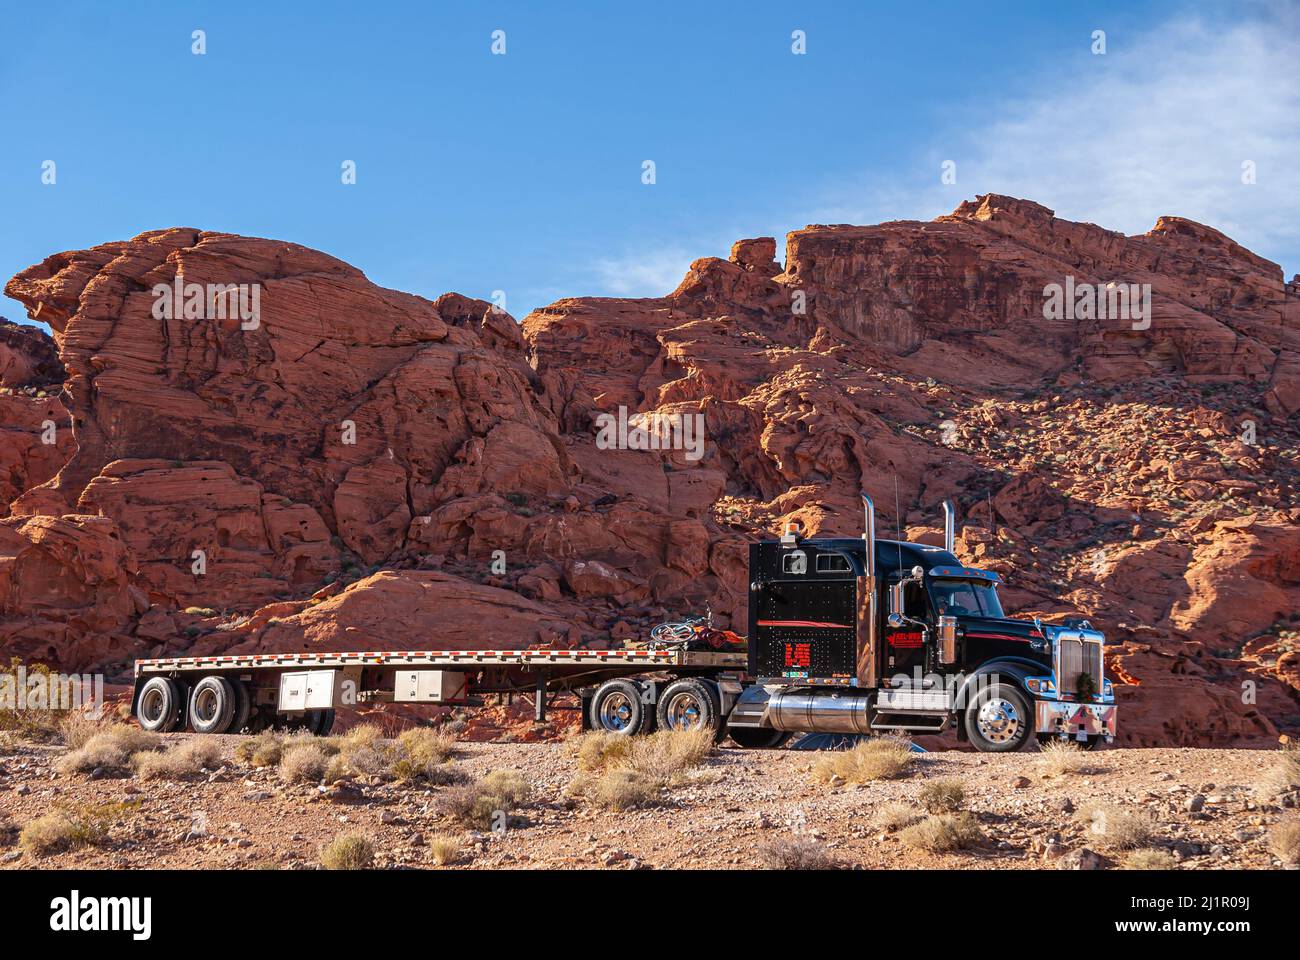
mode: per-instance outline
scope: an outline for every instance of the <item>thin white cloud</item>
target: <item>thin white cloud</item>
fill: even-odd
[[[679,246],[649,251],[636,252],[620,257],[600,259],[593,266],[593,281],[596,287],[594,295],[628,297],[657,297],[666,295],[678,286],[693,261],[704,254],[701,249],[689,250]]]
[[[1182,216],[1213,226],[1267,257],[1294,256],[1300,245],[1300,10],[1287,4],[1253,8],[1253,17],[1227,25],[1208,18],[1178,18],[1145,35],[1108,34],[1108,52],[1101,56],[1086,55],[1030,81],[1035,92],[965,116],[967,125],[934,142],[911,182],[854,196],[842,191],[821,214],[834,222],[927,217],[952,210],[961,200],[992,191],[1039,201],[1064,217],[1130,233],[1146,232],[1160,215]],[[938,179],[942,160],[957,162],[957,185],[943,186]],[[1243,161],[1254,161],[1256,183],[1242,183]]]

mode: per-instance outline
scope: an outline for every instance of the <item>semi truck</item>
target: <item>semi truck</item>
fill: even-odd
[[[282,727],[327,734],[340,707],[371,703],[475,705],[487,694],[532,694],[537,721],[560,694],[577,694],[584,728],[634,736],[656,730],[708,729],[744,748],[777,748],[797,732],[855,735],[955,733],[956,738],[986,752],[1018,751],[1034,740],[1072,739],[1088,749],[1115,740],[1117,719],[1113,685],[1104,675],[1104,636],[1083,618],[1071,617],[1058,626],[1008,617],[1000,604],[996,572],[963,566],[954,553],[955,512],[944,502],[944,546],[876,539],[873,501],[864,492],[862,536],[803,538],[793,523],[778,537],[749,545],[748,638],[740,649],[706,641],[719,633],[689,621],[638,648],[321,652],[159,658],[136,661],[133,712],[145,729],[219,733]]]

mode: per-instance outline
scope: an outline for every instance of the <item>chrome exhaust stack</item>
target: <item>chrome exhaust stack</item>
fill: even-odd
[[[955,510],[951,500],[945,500],[942,505],[944,512],[944,549],[950,553],[954,553],[955,543]]]
[[[877,604],[877,576],[875,522],[874,504],[866,492],[861,492],[864,509],[864,535],[865,558],[863,574],[858,583],[857,667],[856,671],[859,684],[869,688],[875,685],[876,654],[878,649]],[[861,642],[865,636],[865,645]]]

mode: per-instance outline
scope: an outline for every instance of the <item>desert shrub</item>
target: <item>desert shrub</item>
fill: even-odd
[[[1089,755],[1072,741],[1054,739],[1040,745],[1039,767],[1045,776],[1061,776],[1069,774],[1086,772],[1089,767]]]
[[[439,798],[438,807],[440,813],[458,820],[465,825],[485,829],[494,828],[498,813],[508,818],[510,812],[518,808],[531,794],[531,786],[519,771],[498,769],[475,781],[450,788]]]
[[[1125,869],[1136,870],[1163,870],[1174,869],[1177,865],[1177,860],[1172,854],[1165,850],[1154,848],[1141,848],[1130,851],[1123,857],[1122,864]]]
[[[90,736],[81,746],[59,758],[55,763],[55,769],[61,773],[89,773],[98,768],[110,773],[124,773],[130,768],[133,755],[154,750],[162,743],[158,735],[127,724],[111,724]]]
[[[865,783],[883,779],[895,779],[907,773],[914,760],[910,740],[901,737],[885,736],[866,740],[847,750],[826,752],[814,763],[813,776],[819,782]]]
[[[406,730],[398,737],[398,742],[407,760],[415,764],[440,764],[450,758],[455,748],[455,738],[452,734],[425,727],[419,727]]]
[[[373,866],[375,848],[371,841],[362,835],[354,833],[340,835],[323,848],[320,853],[320,860],[323,867],[328,870],[359,870],[368,869]]]
[[[216,615],[216,611],[212,608],[191,606],[184,609],[184,613],[188,615],[206,618],[212,617]]]
[[[278,766],[281,760],[285,740],[284,736],[273,731],[263,731],[252,737],[240,741],[235,750],[235,755],[238,760],[256,767],[271,767]]]
[[[59,720],[59,734],[63,744],[71,750],[79,749],[97,733],[103,730],[103,726],[99,721],[91,719],[82,710],[70,710]]]
[[[758,848],[757,854],[760,866],[764,869],[773,870],[826,870],[837,869],[839,864],[826,848],[811,837],[799,835],[791,837],[782,837],[764,844]]]
[[[1270,836],[1270,850],[1276,856],[1287,866],[1300,866],[1300,819],[1293,819],[1278,823],[1272,830]]]
[[[1257,791],[1269,798],[1280,796],[1300,789],[1300,749],[1289,746],[1279,752],[1272,763],[1265,771],[1256,787]]]
[[[63,804],[25,825],[20,833],[19,844],[24,851],[35,856],[44,856],[85,846],[99,845],[107,839],[112,820],[131,809],[128,804],[110,803],[106,804]]]
[[[890,832],[895,832],[913,824],[924,818],[924,814],[915,805],[900,801],[893,801],[882,804],[876,808],[873,817],[873,823],[877,828]]]
[[[1146,846],[1156,833],[1155,823],[1146,812],[1130,810],[1115,806],[1096,804],[1081,807],[1075,816],[1088,822],[1088,831],[1090,842],[1103,850],[1114,851],[1134,850]]]
[[[664,790],[678,783],[687,772],[699,766],[717,747],[712,732],[705,730],[661,731],[647,737],[633,737],[603,732],[586,733],[578,742],[577,751],[580,773],[570,784],[568,792],[601,807],[623,810],[657,802]]]
[[[462,847],[461,839],[453,834],[445,833],[437,833],[430,837],[429,844],[430,857],[436,865],[443,866],[455,863],[460,858]]]
[[[283,747],[279,764],[279,775],[288,782],[317,782],[323,778],[330,763],[330,756],[322,745],[311,740],[304,739],[291,741]]]
[[[899,838],[908,846],[934,853],[948,852],[969,848],[979,843],[982,834],[974,817],[968,813],[930,815],[900,831]]]
[[[961,808],[965,798],[964,788],[960,780],[948,778],[929,781],[921,789],[918,796],[920,803],[931,813],[943,813],[956,811]]]
[[[220,743],[214,739],[206,737],[196,737],[163,752],[142,752],[135,755],[132,762],[140,779],[159,779],[178,780],[199,775],[203,769],[214,769],[220,764],[222,751]]]

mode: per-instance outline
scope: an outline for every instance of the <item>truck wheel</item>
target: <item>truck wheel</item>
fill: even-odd
[[[1017,687],[1004,683],[995,683],[978,694],[968,706],[965,715],[965,728],[968,738],[977,750],[984,752],[1013,752],[1022,748],[1033,734],[1033,716],[1028,699]]]
[[[167,677],[152,677],[142,687],[137,708],[137,717],[141,727],[145,730],[155,732],[169,732],[182,725],[185,713],[185,699],[182,688],[177,682]]]
[[[733,727],[728,730],[729,737],[739,746],[744,749],[777,749],[790,739],[792,732],[767,728]]]
[[[657,707],[658,726],[662,730],[684,730],[707,729],[719,735],[723,729],[720,703],[716,692],[707,683],[695,678],[684,678],[671,683],[660,696]]]
[[[601,685],[591,699],[589,710],[589,723],[594,730],[627,735],[646,733],[653,715],[643,700],[641,689],[633,682],[621,679],[607,680]]]
[[[251,697],[245,684],[239,678],[230,678],[230,682],[235,698],[235,706],[229,732],[239,734],[248,726],[252,708]]]
[[[220,676],[210,676],[202,679],[195,686],[189,698],[189,726],[196,732],[204,734],[224,733],[229,729],[232,722],[236,705],[236,697],[231,682]]]

